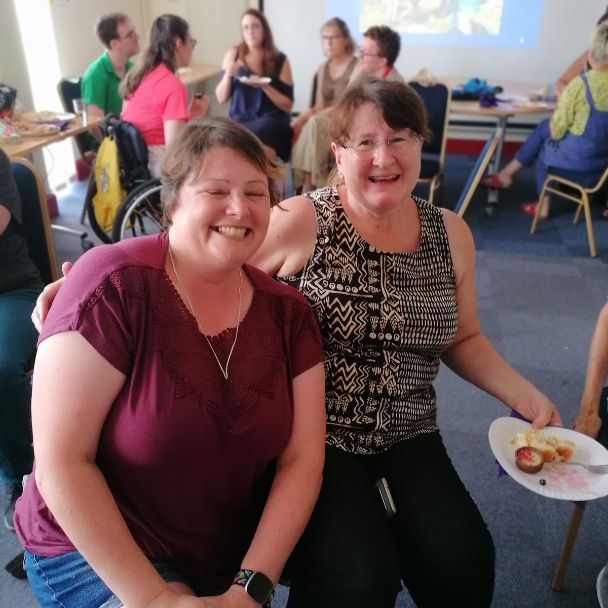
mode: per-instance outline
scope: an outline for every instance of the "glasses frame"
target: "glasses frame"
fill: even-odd
[[[382,57],[381,53],[376,53],[368,52],[363,49],[360,46],[357,50],[359,57],[367,57],[365,56],[374,57]]]
[[[418,145],[422,145],[424,138],[419,134],[412,131],[409,131],[400,135],[395,134],[391,136],[372,140],[370,138],[371,148],[357,148],[358,144],[339,143],[342,148],[352,150],[357,156],[364,157],[372,157],[376,152],[381,144],[384,143],[390,153],[394,155],[412,151]],[[395,140],[404,140],[402,149],[394,147]]]

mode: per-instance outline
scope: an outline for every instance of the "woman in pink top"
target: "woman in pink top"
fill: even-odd
[[[174,141],[184,128],[185,124],[189,119],[205,114],[209,104],[208,97],[193,97],[189,107],[187,87],[174,75],[177,69],[188,66],[197,40],[191,37],[188,23],[181,17],[170,14],[160,16],[153,22],[147,46],[139,56],[134,67],[130,70],[121,85],[120,92],[125,100],[121,117],[137,127],[148,147],[150,171],[155,176],[159,176],[165,146]]]

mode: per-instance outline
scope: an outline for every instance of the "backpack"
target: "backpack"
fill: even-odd
[[[118,148],[116,140],[113,136],[109,135],[102,140],[97,153],[94,170],[96,187],[96,193],[93,198],[93,207],[97,224],[106,232],[111,230],[117,209],[125,197],[126,193],[121,184],[120,175],[120,165]]]

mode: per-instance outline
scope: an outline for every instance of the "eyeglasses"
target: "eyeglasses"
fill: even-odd
[[[361,46],[358,50],[358,53],[361,58],[363,58],[367,56],[373,57],[374,56],[379,57],[383,56],[379,53],[374,53],[365,51]]]
[[[376,140],[368,139],[364,139],[360,140],[355,143],[345,144],[340,144],[343,148],[353,150],[358,156],[372,156],[380,144],[385,143],[387,147],[392,153],[397,154],[407,152],[416,148],[423,140],[422,136],[413,132],[408,132],[397,135],[386,138],[381,138]]]
[[[339,35],[322,35],[321,38],[323,42],[333,42],[334,40],[343,38],[345,36]]]
[[[197,43],[197,39],[193,38],[190,38],[190,43],[193,50],[196,47]]]

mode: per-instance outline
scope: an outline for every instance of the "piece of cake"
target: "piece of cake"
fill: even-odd
[[[544,462],[544,457],[541,451],[533,447],[520,447],[515,452],[515,462],[517,467],[524,472],[531,474],[539,472],[543,468]]]
[[[554,436],[546,436],[540,431],[534,430],[530,430],[525,432],[519,432],[511,439],[511,443],[515,448],[526,447],[532,447],[540,451],[543,456],[544,462],[566,462],[571,459],[575,449],[575,445],[573,441],[559,439]]]

